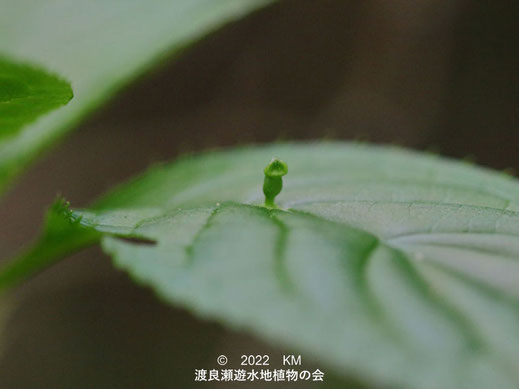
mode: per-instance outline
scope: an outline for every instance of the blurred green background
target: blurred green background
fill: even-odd
[[[433,149],[447,156],[475,158],[476,162],[499,169],[519,167],[519,2],[483,2],[472,0],[397,0],[393,1],[291,0],[269,7],[204,39],[173,64],[165,64],[130,87],[31,168],[0,202],[1,257],[11,256],[38,233],[44,211],[59,191],[76,207],[84,206],[107,189],[158,161],[171,160],[180,154],[215,147],[286,139],[360,139],[375,142],[392,142],[419,149]],[[194,384],[194,368],[217,368],[215,357],[225,353],[237,367],[240,354],[270,354],[273,359],[288,351],[191,316],[188,312],[162,304],[147,290],[134,285],[125,274],[114,270],[99,249],[93,248],[73,256],[16,290],[14,311],[4,333],[0,366],[0,388],[186,388]],[[271,383],[248,385],[237,383],[216,385],[220,387],[270,387]],[[325,368],[309,356],[303,355],[303,366]]]

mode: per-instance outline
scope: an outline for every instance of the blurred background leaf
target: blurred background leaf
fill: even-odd
[[[16,136],[4,137],[0,143],[0,191],[4,189],[9,180],[21,172],[27,163],[76,125],[83,116],[94,109],[150,66],[179,52],[210,31],[267,3],[271,0],[167,0],[150,2],[141,0],[121,1],[50,1],[26,0],[16,1],[2,0],[0,18],[0,51],[6,55],[40,64],[72,81],[76,97],[70,105],[26,128]],[[1,128],[2,133],[7,131]]]
[[[34,121],[37,117],[68,103],[73,94],[69,84],[65,81],[40,69],[27,65],[17,64],[4,57],[0,57],[0,143],[7,138],[18,132],[22,126]]]

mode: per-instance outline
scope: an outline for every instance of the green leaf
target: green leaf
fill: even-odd
[[[357,376],[370,384],[419,389],[440,388],[503,389],[519,387],[519,183],[515,179],[499,173],[434,156],[394,148],[337,143],[291,144],[237,149],[184,158],[175,163],[157,167],[108,194],[89,209],[72,213],[84,230],[91,229],[103,234],[102,247],[112,256],[117,267],[128,272],[137,282],[152,287],[163,300],[184,306],[196,314],[289,346],[316,359],[324,371]],[[274,155],[283,159],[290,166],[274,209],[263,206],[263,167]]]
[[[19,0],[2,5],[0,15],[0,46],[2,54],[42,65],[57,72],[73,83],[75,96],[69,105],[25,128],[16,136],[6,137],[0,136],[0,193],[4,190],[9,181],[22,171],[24,167],[42,151],[60,138],[75,125],[81,118],[111,97],[122,87],[158,61],[179,53],[188,45],[225,23],[240,17],[270,2],[272,0],[169,0],[153,1],[137,0],[115,1],[84,1],[76,0],[62,1]],[[18,85],[12,93],[22,93]]]
[[[58,198],[50,208],[47,213],[43,232],[40,238],[33,246],[23,253],[15,260],[3,265],[0,269],[0,291],[3,291],[32,275],[44,268],[48,267],[61,258],[76,251],[81,248],[90,246],[98,242],[101,234],[94,229],[83,227],[80,223],[81,217],[72,213],[69,208],[69,203],[62,198]]]
[[[27,65],[19,64],[0,56],[0,144],[15,134],[25,125],[33,121],[39,116],[55,109],[69,102],[73,95],[70,85],[66,82],[40,69]]]

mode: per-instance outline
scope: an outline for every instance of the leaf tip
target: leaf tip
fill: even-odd
[[[65,221],[72,225],[76,225],[80,223],[82,217],[78,215],[70,209],[70,202],[65,199],[65,197],[58,195],[53,203],[49,209],[47,213],[47,224],[49,227],[55,224],[58,220]]]

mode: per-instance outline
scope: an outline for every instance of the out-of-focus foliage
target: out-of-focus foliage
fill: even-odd
[[[40,65],[57,72],[72,83],[75,97],[69,105],[18,132],[16,136],[0,137],[0,191],[5,190],[6,184],[43,150],[57,140],[77,123],[79,119],[105,101],[123,86],[156,62],[178,53],[204,35],[229,21],[240,17],[269,2],[269,0],[167,0],[151,2],[142,0],[114,1],[57,1],[22,0],[0,5],[0,50],[5,55]]]
[[[4,139],[16,134],[22,126],[33,121],[39,116],[68,103],[73,95],[70,85],[65,81],[32,66],[15,63],[4,57],[0,57],[0,144]]]

